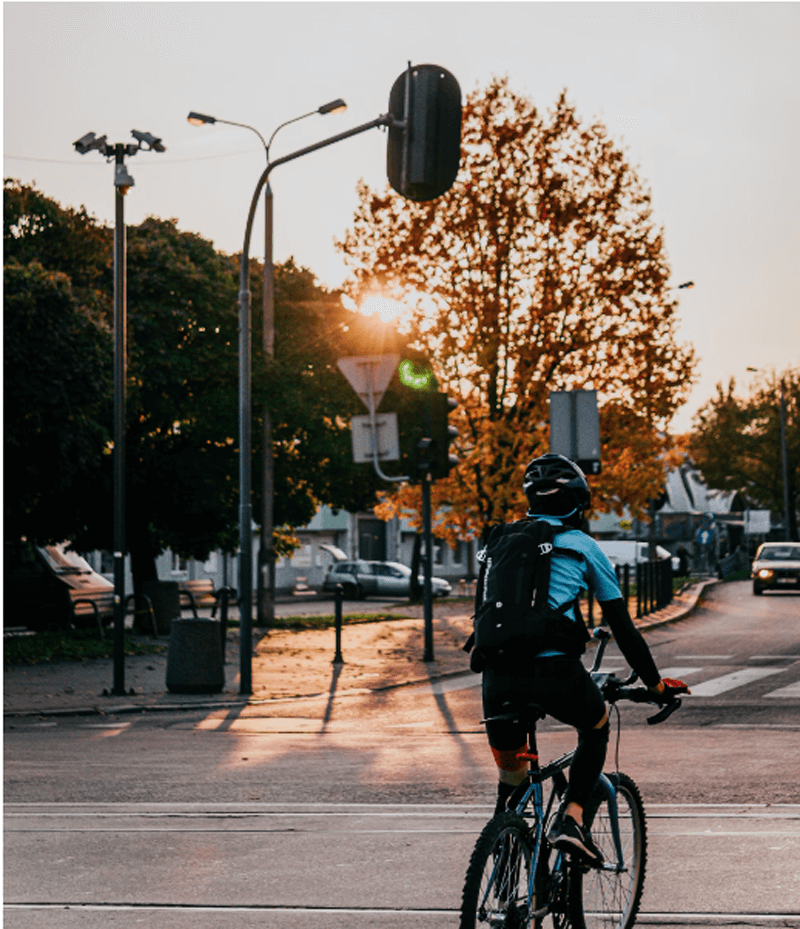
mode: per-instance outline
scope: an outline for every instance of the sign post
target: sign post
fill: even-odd
[[[595,475],[601,473],[599,416],[597,402],[597,392],[593,390],[574,390],[572,391],[551,391],[549,395],[550,421],[550,449],[553,453],[563,455],[576,463],[585,473]]]

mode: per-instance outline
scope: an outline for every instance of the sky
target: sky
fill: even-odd
[[[768,371],[800,366],[800,59],[800,4],[795,3],[371,2],[4,2],[4,175],[32,184],[65,206],[84,207],[101,221],[114,221],[113,169],[96,151],[80,156],[71,144],[91,130],[112,143],[132,141],[132,128],[161,137],[166,152],[140,152],[126,162],[135,182],[125,201],[125,220],[134,225],[149,215],[175,219],[182,230],[199,233],[227,253],[241,250],[250,202],[265,162],[263,146],[254,131],[221,124],[197,127],[186,122],[190,110],[253,126],[267,139],[279,125],[340,96],[349,104],[344,114],[315,115],[281,129],[271,149],[273,159],[385,114],[391,87],[409,62],[443,65],[458,79],[463,96],[486,86],[493,76],[508,75],[512,89],[547,111],[564,88],[582,120],[602,119],[651,192],[655,220],[663,229],[675,286],[691,279],[695,287],[680,291],[679,341],[692,343],[699,357],[698,382],[671,429],[687,432],[697,409],[733,376],[744,392],[755,382],[748,366]],[[376,128],[274,170],[274,259],[293,258],[329,287],[341,286],[348,272],[334,244],[352,224],[360,178],[379,190],[385,186],[386,134]],[[250,254],[263,255],[263,221],[257,213]]]

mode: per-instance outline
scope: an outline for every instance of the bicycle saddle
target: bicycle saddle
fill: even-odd
[[[504,705],[512,708],[507,713],[485,718],[480,721],[484,723],[489,722],[502,721],[521,722],[529,724],[534,724],[537,720],[545,718],[546,714],[542,707],[538,704],[534,703],[530,703],[520,706],[514,707],[512,704],[508,703]]]

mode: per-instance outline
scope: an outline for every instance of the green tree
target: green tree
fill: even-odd
[[[155,577],[155,556],[168,547],[182,556],[204,558],[213,548],[235,549],[238,537],[238,359],[237,258],[219,254],[206,239],[178,230],[175,221],[150,218],[127,232],[128,356],[126,455],[127,534],[136,584]],[[38,191],[8,181],[5,192],[6,296],[6,388],[7,412],[6,477],[27,490],[14,505],[13,531],[43,542],[70,538],[80,550],[112,547],[112,458],[109,440],[113,406],[110,378],[112,290],[110,233],[82,211],[66,210]],[[272,412],[276,465],[276,524],[289,528],[307,523],[320,503],[360,510],[373,501],[378,479],[351,461],[349,415],[359,411],[360,402],[335,365],[339,356],[380,351],[368,319],[344,309],[338,294],[317,286],[312,273],[290,261],[276,269],[276,360],[268,365],[255,340],[253,391],[254,411],[268,401]],[[285,528],[276,532],[278,552],[291,551],[291,535]],[[261,294],[261,267],[252,261],[252,293]],[[254,331],[261,331],[260,304],[254,300]],[[260,448],[254,448],[254,477],[259,472]],[[260,436],[260,423],[254,419],[253,436]]]
[[[783,518],[784,505],[780,405],[781,388],[785,397],[789,503],[789,532],[791,540],[798,540],[797,513],[800,502],[800,431],[798,427],[800,407],[800,370],[788,369],[779,375],[775,373],[762,377],[748,397],[737,396],[735,380],[731,379],[726,387],[718,383],[716,396],[707,402],[696,415],[688,443],[689,453],[709,485],[725,490],[742,492],[753,508],[764,508]]]
[[[36,262],[49,271],[60,272],[68,276],[74,292],[86,305],[106,304],[106,310],[110,311],[109,301],[112,287],[111,254],[113,243],[113,231],[88,214],[83,206],[78,210],[63,207],[37,189],[8,177],[4,182],[3,238],[5,263],[12,261],[20,265]]]
[[[57,542],[82,532],[88,520],[87,508],[92,509],[98,500],[98,486],[102,484],[102,463],[109,456],[110,412],[107,401],[111,382],[111,335],[105,322],[87,309],[75,293],[69,278],[64,273],[45,270],[35,259],[23,266],[12,259],[4,265],[4,448],[5,536],[8,541],[25,536],[41,542]]]
[[[669,270],[661,231],[653,223],[649,194],[600,121],[583,126],[563,93],[550,113],[543,116],[530,101],[512,91],[506,79],[496,79],[466,99],[463,116],[461,169],[452,190],[433,202],[413,205],[387,190],[380,194],[361,184],[354,225],[339,245],[354,273],[348,288],[354,296],[376,287],[412,305],[421,348],[433,361],[439,383],[458,400],[461,465],[434,489],[434,501],[446,515],[435,531],[451,540],[479,535],[488,525],[520,513],[522,469],[532,456],[548,449],[548,391],[554,389],[596,389],[601,397],[603,475],[593,482],[598,509],[630,507],[639,514],[664,481],[665,425],[686,397],[694,366],[693,351],[675,342],[676,302],[667,289]],[[418,507],[415,491],[406,487],[388,498],[382,515]]]

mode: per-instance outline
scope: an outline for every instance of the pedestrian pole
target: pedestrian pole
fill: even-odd
[[[114,451],[114,504],[113,508],[114,536],[113,568],[114,576],[113,695],[125,695],[124,625],[125,615],[125,543],[126,539],[125,518],[125,486],[126,482],[125,441],[127,352],[126,347],[126,236],[124,217],[124,198],[127,188],[115,184],[115,222],[113,278],[114,282]],[[114,150],[116,165],[124,165],[125,145],[117,144]]]

